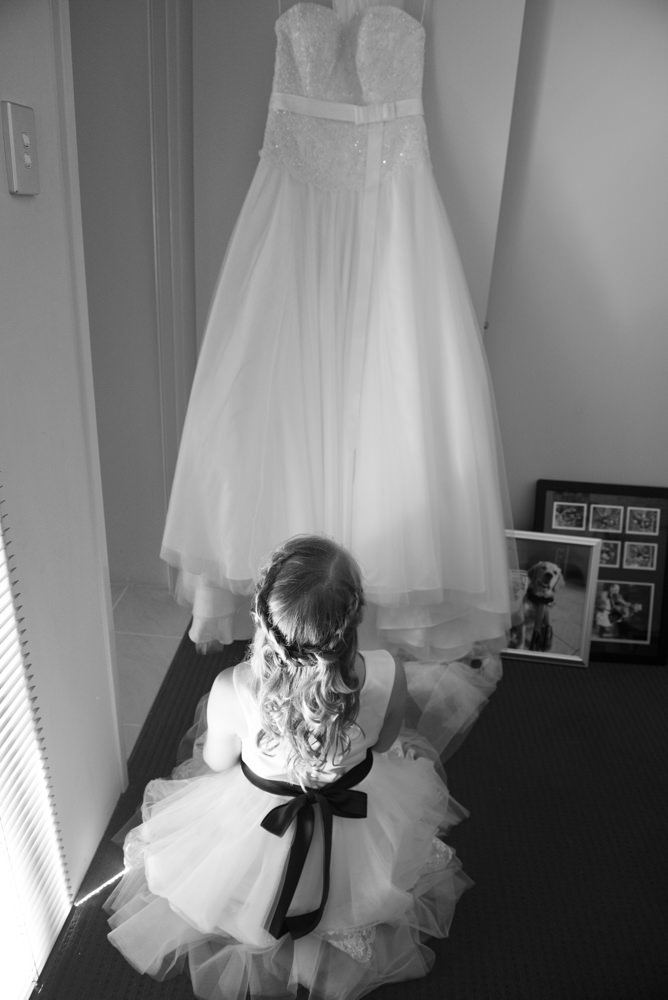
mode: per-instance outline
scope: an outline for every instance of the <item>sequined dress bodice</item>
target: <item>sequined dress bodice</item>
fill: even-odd
[[[331,8],[313,3],[298,3],[286,10],[276,23],[277,43],[272,97],[261,156],[287,169],[296,178],[323,188],[357,188],[365,184],[368,121],[363,120],[368,109],[382,120],[381,177],[405,165],[428,160],[428,153],[423,116],[404,109],[404,115],[394,117],[396,103],[421,100],[424,54],[424,30],[421,24],[397,6],[358,4],[359,12],[345,20],[341,15],[341,2]],[[304,114],[274,106],[276,95],[294,95],[313,104],[348,105],[359,111],[359,121],[337,121],[311,110]]]

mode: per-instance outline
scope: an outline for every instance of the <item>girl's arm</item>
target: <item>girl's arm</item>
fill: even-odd
[[[236,692],[233,685],[232,670],[228,669],[218,675],[211,689],[207,706],[207,732],[203,752],[204,761],[213,771],[221,771],[231,768],[239,761],[241,754],[241,731],[243,727],[243,717]]]
[[[395,660],[395,677],[385,717],[377,742],[372,748],[377,753],[385,752],[391,747],[399,733],[404,716],[407,686],[405,671],[403,665]]]

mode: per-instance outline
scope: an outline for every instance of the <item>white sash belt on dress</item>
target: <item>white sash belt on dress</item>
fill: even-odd
[[[353,533],[352,515],[354,502],[356,453],[371,295],[382,170],[384,125],[401,118],[423,116],[423,104],[420,97],[369,105],[333,102],[275,91],[270,97],[270,109],[328,120],[341,121],[364,127],[366,138],[366,161],[364,187],[359,221],[358,258],[350,336],[346,361],[345,398],[343,418],[344,436],[343,463],[341,543],[351,546]]]
[[[280,110],[313,117],[350,122],[357,125],[366,125],[391,121],[397,118],[419,116],[423,116],[423,106],[421,98],[409,98],[380,104],[364,105],[326,101],[287,93],[273,92],[270,99],[270,110]]]

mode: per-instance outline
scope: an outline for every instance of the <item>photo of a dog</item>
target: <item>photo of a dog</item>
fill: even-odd
[[[557,598],[557,591],[563,582],[563,572],[557,564],[551,561],[541,560],[530,567],[526,573],[526,584],[523,590],[521,606],[522,610],[522,621],[510,628],[509,648],[523,648],[538,651],[549,651],[552,647],[554,631],[550,621],[550,612]]]
[[[511,593],[512,607],[511,624],[507,637],[507,653],[515,651],[524,655],[553,656],[559,659],[571,659],[580,666],[588,655],[591,625],[593,616],[595,585],[600,555],[600,540],[517,531],[507,533],[517,548],[508,550],[511,557]]]

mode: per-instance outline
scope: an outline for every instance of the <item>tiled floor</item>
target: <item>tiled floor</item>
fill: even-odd
[[[121,734],[127,758],[133,746],[190,618],[189,610],[177,605],[167,589],[156,586],[112,583],[112,596],[119,681],[119,707]]]

